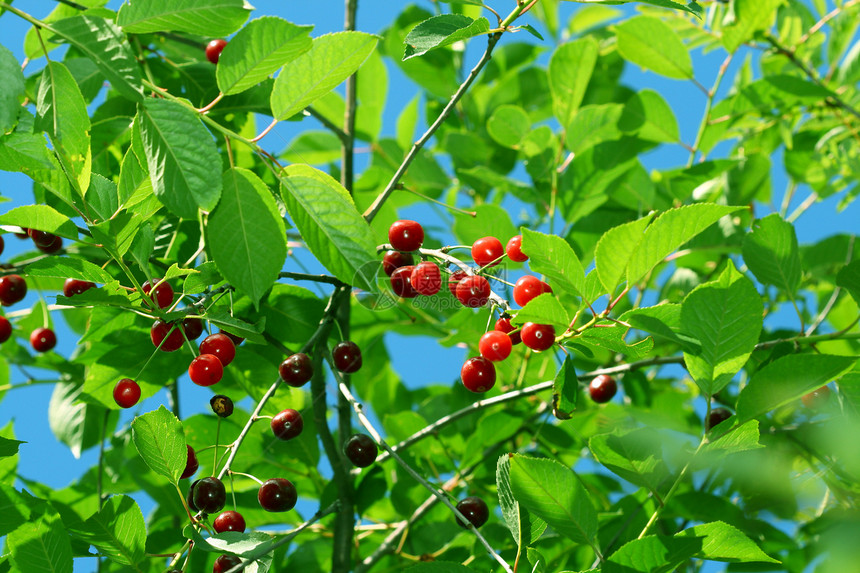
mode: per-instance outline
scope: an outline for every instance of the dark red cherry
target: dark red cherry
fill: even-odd
[[[117,383],[113,391],[113,397],[117,405],[123,408],[130,408],[137,404],[141,396],[141,389],[137,382],[128,378],[124,378]]]
[[[153,285],[158,283],[158,281],[147,281],[142,286],[143,291],[159,308],[164,309],[169,307],[173,304],[174,292],[172,287],[169,283],[164,282],[159,285],[153,290]]]
[[[158,318],[153,324],[151,328],[151,339],[154,346],[158,347],[165,352],[172,352],[181,348],[185,340],[180,326],[164,322]]]
[[[588,388],[591,399],[597,403],[605,403],[611,400],[615,395],[617,391],[617,384],[615,379],[605,374],[601,374],[592,379]]]
[[[217,64],[220,58],[221,53],[228,42],[223,39],[214,39],[208,43],[205,49],[205,53],[207,60],[213,64]]]
[[[30,228],[27,232],[29,236],[37,247],[50,247],[58,235],[48,232]]]
[[[182,327],[188,340],[195,340],[201,335],[204,329],[203,319],[189,317],[184,319],[183,318]]]
[[[226,531],[231,531],[244,532],[246,528],[246,523],[243,517],[238,511],[229,510],[221,513],[216,517],[213,523],[213,527],[217,533],[222,533]]]
[[[705,422],[705,430],[707,431],[731,417],[732,413],[727,409],[722,407],[718,407],[711,410]]]
[[[274,478],[268,480],[262,484],[258,492],[258,501],[264,510],[272,512],[282,512],[287,511],[293,508],[297,501],[297,492],[295,487],[289,480],[282,478]]]
[[[4,343],[11,337],[13,330],[12,326],[9,320],[4,317],[0,316],[0,344]]]
[[[473,496],[465,498],[457,503],[456,507],[465,518],[476,528],[480,527],[487,522],[489,515],[489,509],[485,502],[480,498]],[[461,527],[468,528],[468,524],[457,518],[457,522]]]
[[[335,346],[332,352],[332,356],[335,367],[340,371],[346,373],[353,373],[358,371],[362,365],[362,357],[360,349],[357,344],[351,341],[342,341]]]
[[[210,399],[210,407],[217,416],[224,418],[228,417],[234,412],[234,404],[231,398],[225,395],[217,394]]]
[[[47,254],[53,254],[58,252],[62,249],[63,243],[62,238],[58,236],[54,236],[52,242],[48,245],[36,245],[39,250]]]
[[[448,283],[448,287],[452,295],[456,296],[456,289],[458,285],[462,280],[468,276],[466,272],[462,270],[457,270],[449,276]]]
[[[180,477],[180,479],[185,479],[191,477],[199,468],[199,463],[195,452],[193,448],[189,445],[187,445],[187,457],[186,466],[183,472]]]
[[[27,293],[27,286],[26,281],[19,275],[13,274],[0,277],[0,303],[4,306],[9,306],[18,302],[24,299]]]
[[[66,297],[70,297],[84,292],[96,286],[93,282],[69,278],[64,282],[63,291],[63,295]]]
[[[282,440],[289,440],[300,435],[303,429],[303,420],[301,415],[297,410],[291,409],[285,409],[272,418],[270,425],[271,429],[275,436]]]
[[[296,353],[285,359],[279,366],[279,373],[282,379],[289,385],[295,387],[300,387],[310,381],[313,375],[312,359],[306,353]]]
[[[419,294],[412,285],[412,274],[415,268],[414,266],[408,265],[395,269],[390,278],[390,282],[393,292],[398,296],[404,298],[414,298]]]
[[[31,332],[30,339],[31,346],[38,352],[46,352],[52,349],[56,346],[57,340],[55,333],[49,328],[37,328]]]
[[[222,510],[226,502],[226,490],[222,481],[216,477],[207,477],[196,481],[193,487],[193,501],[198,510],[210,514],[218,513]]]
[[[378,453],[378,447],[372,438],[365,434],[354,434],[349,438],[344,446],[344,452],[347,457],[355,466],[364,468],[369,466],[376,460]]]
[[[414,258],[411,253],[405,253],[398,251],[388,250],[383,257],[383,270],[387,276],[391,276],[396,269],[405,266],[413,266]]]
[[[242,560],[238,556],[226,554],[221,554],[215,561],[213,567],[213,573],[226,573],[232,571],[237,566],[241,564]],[[244,571],[243,567],[237,571]]]

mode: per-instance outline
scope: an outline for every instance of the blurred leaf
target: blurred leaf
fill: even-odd
[[[716,521],[688,528],[675,535],[675,539],[688,538],[702,539],[702,548],[695,556],[701,559],[728,562],[757,562],[780,563],[763,552],[749,537],[733,526],[720,521]]]
[[[552,96],[554,114],[562,126],[567,126],[574,117],[582,101],[596,64],[599,48],[598,42],[592,36],[586,36],[571,42],[566,42],[557,48],[550,59],[548,70],[549,85]]]
[[[567,126],[567,135],[564,143],[568,149],[577,154],[600,143],[620,139],[623,134],[619,130],[619,123],[623,109],[621,105],[613,103],[600,105],[587,105],[580,108]]]
[[[675,79],[689,79],[693,77],[692,61],[688,51],[677,34],[668,24],[657,18],[646,16],[636,16],[615,27],[618,42],[617,47],[619,52],[626,60],[664,76]]]
[[[841,268],[838,273],[836,279],[836,284],[841,287],[847,290],[856,302],[860,305],[860,260],[856,260]]]
[[[520,107],[513,105],[503,105],[495,109],[487,122],[487,130],[490,136],[494,140],[501,145],[508,147],[517,147],[525,137],[531,130],[532,123],[527,113]]]
[[[641,139],[662,142],[676,142],[680,140],[680,134],[676,118],[672,109],[659,93],[649,89],[645,89],[639,92],[628,100],[625,104],[620,118],[618,122],[618,129],[626,133],[635,135]]]
[[[733,7],[733,18],[729,21],[723,23],[721,39],[724,46],[729,53],[736,51],[740,46],[753,38],[755,32],[769,28],[773,23],[777,8],[784,3],[783,0],[734,0]]]
[[[444,47],[469,38],[485,34],[489,31],[490,27],[487,18],[479,18],[475,20],[466,16],[458,14],[443,14],[431,18],[420,23],[409,32],[405,39],[406,48],[403,57],[404,61],[414,57],[420,56],[432,50]]]
[[[653,492],[657,492],[659,486],[668,475],[668,470],[662,458],[661,437],[653,428],[640,428],[631,431],[595,435],[590,438],[588,444],[597,461],[614,473],[633,484],[644,487]]]
[[[686,561],[701,550],[703,541],[697,537],[674,537],[651,535],[628,542],[612,554],[603,564],[601,571],[605,573],[667,573],[674,570],[681,564]]]
[[[23,441],[11,439],[0,436],[0,457],[9,457],[18,454],[18,448],[20,444],[27,443]]]
[[[135,418],[131,425],[134,443],[140,455],[149,467],[155,472],[166,477],[175,484],[184,470],[187,462],[187,454],[186,441],[181,422],[168,410],[162,405],[156,410]]]

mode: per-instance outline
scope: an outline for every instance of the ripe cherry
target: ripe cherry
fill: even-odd
[[[473,496],[465,498],[457,503],[456,507],[465,518],[476,528],[480,527],[488,521],[489,515],[489,509],[485,502],[480,498]],[[463,522],[458,516],[457,521],[461,527],[468,528],[468,524]]]
[[[503,332],[509,335],[510,338],[513,345],[519,344],[522,341],[519,329],[512,324],[510,317],[501,317],[496,322],[494,328],[497,331]]]
[[[164,282],[157,286],[153,292],[153,286],[159,281],[148,281],[142,285],[142,289],[145,294],[158,305],[159,308],[164,309],[170,307],[173,302],[174,294],[172,286],[168,283]]]
[[[217,357],[225,367],[231,363],[235,356],[235,346],[233,342],[229,337],[222,333],[216,333],[208,336],[201,343],[199,349],[201,354],[211,354]]]
[[[201,479],[193,481],[189,489],[188,493],[186,497],[186,502],[190,509],[195,513],[201,510],[195,505],[194,500],[194,492]]]
[[[593,401],[597,403],[605,403],[611,400],[615,395],[617,391],[617,384],[614,378],[604,374],[601,374],[592,379],[588,387],[590,396]]]
[[[223,39],[214,39],[208,43],[205,49],[205,53],[207,60],[213,64],[217,64],[220,58],[221,53],[228,42]]]
[[[541,294],[553,292],[550,286],[546,283],[531,275],[527,275],[520,278],[515,284],[513,291],[514,300],[520,307],[524,306],[530,301]]]
[[[226,554],[221,554],[215,561],[213,567],[213,573],[226,573],[233,570],[237,566],[241,564],[242,560],[238,556]],[[244,571],[244,568],[237,570],[240,571]]]
[[[516,262],[523,262],[527,261],[529,257],[523,253],[521,249],[522,239],[522,235],[516,235],[509,240],[505,249],[507,255],[510,260]]]
[[[151,340],[156,347],[160,346],[160,350],[167,352],[172,352],[181,348],[185,340],[183,336],[182,329],[178,326],[174,327],[173,323],[167,323],[157,319],[153,324],[151,328]]]
[[[478,393],[486,392],[494,386],[496,377],[495,367],[492,362],[482,357],[472,357],[465,362],[461,369],[461,378],[464,385],[467,389],[473,392]]]
[[[2,236],[1,234],[0,236],[0,254],[1,256],[5,246],[5,241]]]
[[[369,466],[376,460],[378,453],[378,447],[371,437],[365,434],[354,434],[349,438],[344,446],[344,452],[347,457],[355,466],[364,468]]]
[[[300,435],[303,429],[303,420],[301,415],[297,410],[291,409],[285,409],[277,414],[271,421],[270,425],[271,429],[275,436],[282,440],[289,440]]]
[[[4,317],[0,316],[0,343],[6,342],[11,336],[13,331],[12,326],[9,320]]]
[[[193,448],[189,445],[187,445],[187,457],[186,466],[183,472],[180,477],[180,479],[185,479],[191,477],[199,468],[199,462],[197,458],[196,454]]]
[[[425,261],[414,267],[411,276],[410,284],[417,293],[422,295],[429,296],[438,293],[442,286],[441,271],[437,265],[429,261]]]
[[[223,334],[229,338],[234,344],[234,346],[239,346],[244,342],[245,338],[242,337],[223,330],[219,330],[219,334]]]
[[[412,284],[412,274],[415,267],[408,265],[395,269],[390,278],[390,282],[393,292],[398,296],[404,298],[415,298],[418,294]]]
[[[510,355],[512,348],[512,342],[510,337],[505,333],[493,330],[485,333],[481,338],[479,342],[479,350],[482,356],[488,360],[495,362],[504,360]]]
[[[210,514],[218,513],[222,510],[226,502],[226,490],[222,481],[216,477],[208,477],[195,481],[193,487],[192,492],[194,504],[198,510]]]
[[[82,293],[91,288],[95,287],[95,283],[87,281],[70,278],[64,282],[63,291],[63,295],[66,297],[70,297]]]
[[[805,407],[812,409],[817,409],[823,407],[829,400],[831,396],[831,392],[829,387],[825,385],[815,390],[804,395],[801,399]]]
[[[210,354],[201,354],[192,360],[189,366],[188,371],[191,380],[196,384],[204,387],[213,385],[217,383],[222,379],[223,373],[223,365],[217,356]]]
[[[14,234],[17,238],[22,240],[30,238],[29,237],[29,229],[21,226],[20,231],[14,232]]]
[[[418,222],[410,220],[398,220],[391,225],[388,233],[389,241],[393,248],[400,251],[414,251],[420,248],[423,243],[424,237],[424,231],[422,227]]]
[[[202,334],[204,327],[203,321],[198,318],[185,318],[182,323],[182,327],[186,337],[189,340],[195,340]]]
[[[488,236],[479,239],[474,242],[471,248],[471,255],[476,264],[482,267],[494,266],[500,262],[499,260],[504,254],[504,249],[500,240],[492,236]]]
[[[48,232],[30,228],[27,233],[37,247],[50,247],[57,236],[55,234]]]
[[[401,267],[413,265],[414,259],[413,254],[392,250],[388,250],[383,257],[383,270],[387,276],[391,276],[396,269]]]
[[[26,296],[27,290],[27,286],[26,281],[19,275],[13,274],[0,277],[0,303],[4,306],[9,306],[21,301]]]
[[[727,409],[722,407],[718,407],[711,410],[705,422],[705,430],[707,431],[731,417],[732,413]]]
[[[227,418],[234,412],[234,404],[231,398],[220,394],[216,394],[210,400],[210,407],[216,415],[222,418]]]
[[[552,325],[548,325],[533,323],[525,323],[521,330],[521,338],[525,346],[536,351],[543,351],[552,347],[555,341],[555,330]]]
[[[289,385],[293,387],[300,387],[307,383],[313,377],[313,368],[311,359],[306,353],[296,353],[285,359],[279,366],[279,373],[282,379]]]
[[[221,513],[216,517],[213,523],[214,528],[217,533],[222,533],[226,531],[231,531],[244,532],[246,528],[246,524],[244,518],[238,511],[229,510]]]
[[[31,346],[38,352],[46,352],[54,348],[57,341],[55,333],[49,328],[37,328],[31,332],[30,337]]]
[[[485,305],[489,299],[491,292],[491,288],[487,279],[482,276],[473,275],[475,276],[468,276],[461,280],[457,286],[456,291],[456,296],[463,305],[472,308],[477,308]]]
[[[333,361],[336,368],[340,371],[346,373],[353,373],[359,370],[362,365],[362,358],[360,349],[357,344],[351,341],[342,341],[335,346],[332,352]]]
[[[125,409],[130,408],[137,404],[141,396],[141,389],[137,382],[128,378],[122,378],[115,386],[113,392],[113,398],[117,405]]]
[[[462,270],[457,270],[450,275],[448,281],[448,287],[452,295],[456,296],[456,289],[458,285],[462,280],[468,276],[466,272]]]
[[[274,478],[268,480],[262,484],[258,492],[258,501],[263,509],[270,512],[282,512],[290,510],[296,505],[297,499],[297,492],[295,487],[289,480],[282,478]]]
[[[42,245],[36,245],[39,250],[47,254],[53,254],[61,250],[63,245],[62,238],[58,236],[54,236],[52,242],[49,244],[44,246]]]

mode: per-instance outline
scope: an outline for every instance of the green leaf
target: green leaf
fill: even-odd
[[[521,310],[517,311],[515,319],[516,323],[521,324],[528,322],[532,322],[540,324],[549,324],[555,327],[557,333],[564,332],[568,327],[570,323],[570,319],[564,307],[551,293],[545,293],[536,297],[527,303]]]
[[[618,122],[618,128],[623,132],[636,136],[641,139],[659,142],[676,142],[680,140],[679,128],[674,114],[668,103],[656,92],[649,89],[645,89],[632,96],[624,105],[622,114]]]
[[[508,455],[503,455],[498,458],[496,473],[496,480],[500,506],[506,525],[518,547],[525,547],[531,545],[538,540],[548,525],[519,504],[511,488],[510,467],[510,459]]]
[[[113,88],[125,97],[134,101],[140,101],[143,97],[142,78],[140,68],[123,33],[113,21],[90,15],[79,15],[53,23],[51,28],[68,42],[77,48],[91,60],[107,78]],[[139,2],[135,5],[144,5],[148,4]]]
[[[796,233],[793,225],[783,220],[777,212],[755,222],[751,231],[744,239],[742,251],[745,262],[750,270],[761,283],[777,286],[793,298],[801,280],[801,264]]]
[[[601,283],[609,294],[613,295],[626,270],[632,255],[644,238],[644,231],[654,216],[650,214],[642,218],[612,228],[605,232],[598,242],[595,251],[595,266]]]
[[[645,231],[640,242],[631,255],[627,270],[627,284],[632,286],[648,273],[668,255],[724,216],[742,208],[700,203],[669,210],[660,215]]]
[[[195,268],[197,273],[188,275],[183,283],[183,293],[188,294],[200,294],[206,291],[207,288],[223,281],[224,279],[218,271],[215,262],[208,261]]]
[[[703,541],[696,537],[673,537],[652,535],[628,542],[611,555],[603,564],[601,569],[602,573],[669,573],[691,557],[701,550]]]
[[[109,557],[113,562],[132,566],[134,571],[144,571],[136,565],[147,559],[145,551],[146,529],[143,514],[135,501],[130,497],[123,495],[115,495],[106,500],[103,507],[95,514],[87,519],[82,526],[71,529],[73,535],[98,548],[100,554]]]
[[[4,46],[0,46],[0,77],[4,78],[0,86],[0,135],[10,131],[18,124],[19,113],[25,93],[25,86],[23,72],[13,53]]]
[[[554,379],[552,396],[553,414],[560,419],[570,419],[575,409],[579,392],[579,383],[572,360],[570,356],[566,356]]]
[[[618,123],[623,111],[622,105],[613,103],[600,105],[588,105],[581,107],[567,126],[567,132],[565,142],[566,147],[576,154],[580,154],[584,151],[600,143],[619,139],[622,135],[618,128]]]
[[[633,1],[637,1],[641,3],[655,6],[687,12],[696,16],[701,19],[703,12],[702,7],[694,0],[690,0],[687,5],[682,4],[669,0],[566,0],[587,4],[601,4],[618,5],[630,3]],[[599,21],[605,21],[602,17]],[[608,17],[613,17],[613,14]]]
[[[620,477],[636,485],[645,487],[652,492],[656,492],[663,479],[669,474],[662,457],[661,437],[653,428],[640,428],[625,432],[617,432],[609,434],[596,434],[589,439],[589,447],[598,462]]]
[[[587,329],[579,336],[570,340],[571,345],[584,344],[606,349],[625,356],[627,360],[635,360],[647,356],[654,346],[654,342],[651,337],[647,337],[632,344],[628,344],[626,339],[629,329],[619,324],[608,321],[600,321],[592,328]]]
[[[232,38],[222,52],[215,70],[218,87],[226,95],[239,93],[261,82],[284,65],[311,49],[313,42],[309,34],[314,26],[299,26],[275,16],[266,16],[251,21]]]
[[[0,437],[0,457],[8,457],[13,456],[18,454],[18,448],[20,444],[28,442],[2,437]]]
[[[775,18],[777,8],[784,3],[783,0],[733,0],[733,19],[722,24],[721,31],[721,42],[728,52],[734,52],[744,43],[752,39],[756,31],[763,30],[771,27]]]
[[[110,219],[117,211],[119,207],[117,185],[111,180],[106,178],[98,173],[94,173],[91,177],[89,186],[86,195],[89,219],[95,223]]]
[[[130,247],[138,229],[143,223],[141,215],[122,210],[119,214],[106,221],[90,226],[90,230],[94,239],[105,248],[119,256],[123,256]]]
[[[484,204],[473,207],[472,211],[476,213],[475,217],[461,213],[455,213],[452,230],[457,239],[463,244],[470,245],[480,238],[488,236],[498,237],[503,244],[511,237],[518,233],[511,220],[509,212],[499,205],[489,204]]]
[[[11,552],[11,559],[17,571],[32,573],[73,573],[73,560],[70,538],[58,513],[43,502],[43,506],[36,509],[30,519],[19,528],[9,533],[6,539],[7,546]]]
[[[475,20],[466,16],[458,14],[442,14],[421,22],[408,33],[405,39],[406,46],[403,61],[420,56],[432,50],[444,47],[466,39],[488,33],[490,29],[488,20],[482,17]]]
[[[473,573],[474,570],[459,563],[440,561],[435,561],[433,562],[426,562],[417,564],[405,570],[408,573]]]
[[[568,537],[576,543],[586,543],[596,548],[597,514],[588,493],[571,470],[555,460],[533,458],[518,454],[510,454],[510,466],[511,488],[518,502],[528,510],[542,519],[559,533]]]
[[[128,1],[121,6],[117,16],[117,23],[126,33],[139,34],[167,31],[185,32],[210,37],[226,36],[238,30],[247,19],[250,13],[250,6],[243,0],[148,0],[144,2]]]
[[[292,163],[304,163],[312,165],[324,164],[337,161],[341,155],[341,140],[333,133],[329,131],[304,131],[287,144],[286,150],[279,155],[284,159]]]
[[[330,176],[309,166],[297,164],[286,168],[280,178],[282,184],[281,193],[291,217],[310,250],[325,267],[340,280],[366,290],[373,290],[373,268],[378,265],[368,264],[377,261],[375,242],[371,228],[357,210],[348,192]]]
[[[522,228],[522,251],[529,256],[529,262],[530,268],[533,273],[545,275],[552,286],[565,293],[577,296],[581,296],[585,283],[585,274],[581,263],[569,243],[562,238],[554,235],[549,235]]]
[[[50,170],[56,165],[48,149],[43,134],[24,133],[16,131],[4,137],[0,137],[0,170],[7,171],[20,171],[26,173],[41,170]]]
[[[857,303],[860,304],[860,260],[856,260],[841,268],[838,273],[836,279],[836,284],[841,287],[847,290]]]
[[[676,534],[674,538],[697,538],[702,539],[702,547],[695,557],[708,560],[728,562],[757,562],[780,563],[763,552],[749,537],[733,526],[720,521],[716,521],[691,527]]]
[[[247,339],[247,340],[261,344],[268,344],[267,340],[262,334],[266,322],[264,318],[253,324],[247,322],[233,317],[229,314],[225,312],[208,312],[206,318],[209,322],[232,333]]]
[[[676,32],[667,24],[658,18],[646,16],[636,16],[615,27],[618,53],[626,60],[664,76],[675,79],[689,79],[693,77],[692,61],[688,51]]]
[[[760,434],[759,429],[759,424],[757,420],[751,420],[735,428],[714,440],[706,444],[703,451],[710,452],[732,453],[765,447],[759,443]],[[724,424],[726,429],[731,428],[733,424],[733,417],[716,426],[718,428]]]
[[[556,49],[551,58],[548,69],[548,76],[550,91],[552,98],[554,115],[562,126],[567,126],[575,115],[582,101],[596,64],[599,51],[598,41],[593,36],[586,36],[571,42],[564,43]]]
[[[113,280],[112,276],[100,267],[86,260],[68,257],[49,257],[36,260],[26,266],[26,273],[31,276],[38,276],[62,278],[70,278],[104,284]]]
[[[24,205],[13,209],[0,216],[0,224],[17,226],[25,228],[31,228],[52,233],[66,238],[77,239],[78,234],[76,225],[67,217],[48,205]]]
[[[28,498],[10,486],[0,484],[0,535],[4,536],[15,530],[29,520],[31,510]]]
[[[800,398],[805,394],[822,386],[850,369],[857,361],[857,357],[819,354],[795,354],[778,358],[757,371],[739,394],[737,404],[737,415],[741,423],[758,417],[776,408]]]
[[[99,406],[86,403],[80,400],[83,383],[77,382],[55,384],[48,410],[48,419],[51,430],[57,439],[68,446],[75,459],[80,458],[82,451],[98,444],[101,440],[103,427],[105,423],[105,409]]]
[[[235,168],[224,173],[223,188],[220,201],[210,217],[207,232],[207,242],[213,259],[224,278],[251,299],[256,308],[260,300],[276,279],[284,264],[287,254],[286,231],[284,222],[272,193],[263,181],[251,171]]]
[[[698,339],[701,345],[697,352],[684,352],[684,359],[689,373],[706,396],[712,396],[725,387],[748,360],[758,341],[763,324],[764,307],[759,294],[750,280],[736,270],[731,260],[718,280],[698,286],[683,301],[681,311],[681,330]]]
[[[140,455],[147,465],[155,472],[166,477],[175,484],[184,470],[187,462],[187,449],[182,424],[173,414],[162,405],[158,410],[136,417],[132,423],[132,435],[134,443]]]
[[[139,107],[137,119],[155,195],[174,214],[185,219],[196,219],[198,208],[208,212],[213,210],[219,200],[222,185],[221,170],[221,159],[211,135],[193,111],[178,103],[161,99],[147,99],[144,105]]]
[[[527,113],[519,106],[506,104],[496,108],[487,122],[487,131],[492,139],[501,145],[507,147],[516,148],[531,130],[532,123]]]
[[[283,120],[301,111],[316,100],[332,90],[358,69],[374,49],[378,41],[378,37],[360,32],[348,31],[324,35],[313,40],[313,45],[309,50],[284,66],[276,78],[271,97],[271,106],[275,120]]]

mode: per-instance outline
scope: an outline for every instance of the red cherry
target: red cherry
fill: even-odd
[[[152,300],[157,304],[159,308],[164,309],[170,307],[173,302],[174,292],[169,283],[165,282],[156,287],[154,292],[151,293],[154,284],[157,284],[158,281],[148,281],[142,285],[143,292]]]
[[[213,522],[213,527],[217,533],[222,533],[226,531],[231,531],[244,532],[246,528],[246,524],[244,518],[238,511],[228,510],[218,515]]]
[[[291,409],[285,409],[277,414],[271,421],[270,426],[275,436],[282,440],[289,440],[300,435],[303,429],[303,420],[301,415],[297,410]]]
[[[376,459],[378,455],[378,447],[372,438],[365,434],[354,434],[349,438],[344,446],[344,452],[347,457],[355,466],[364,468],[372,464]]]
[[[521,330],[521,337],[524,344],[529,348],[536,351],[543,351],[552,347],[555,342],[555,328],[551,325],[547,325],[528,322],[524,324]]]
[[[242,560],[238,556],[226,554],[221,554],[215,561],[213,567],[213,573],[226,573],[233,570],[236,566],[241,564]],[[244,571],[243,567],[237,571]]]
[[[30,336],[30,342],[32,347],[38,352],[46,352],[54,348],[57,341],[55,333],[50,328],[38,328],[33,330]]]
[[[186,337],[189,340],[195,340],[202,334],[204,326],[203,321],[198,318],[185,318],[182,323],[182,327]]]
[[[485,333],[481,338],[479,342],[479,350],[482,356],[488,360],[495,362],[504,360],[510,355],[512,348],[512,342],[510,337],[505,333],[494,330]]]
[[[496,321],[494,329],[501,332],[508,334],[513,345],[519,344],[522,340],[520,330],[512,324],[510,317],[502,317]]]
[[[223,334],[229,338],[234,344],[234,346],[239,346],[244,342],[245,338],[239,336],[220,329],[218,333]]]
[[[523,253],[521,248],[522,240],[522,235],[516,235],[509,240],[505,248],[506,254],[511,261],[518,262],[523,262],[527,261],[529,257]]]
[[[208,43],[205,49],[205,53],[207,60],[213,64],[217,64],[220,58],[221,53],[228,42],[223,39],[215,39]]]
[[[705,430],[708,431],[712,428],[731,417],[732,413],[727,409],[722,407],[718,407],[711,410],[705,422]]]
[[[11,337],[13,329],[11,324],[9,320],[4,317],[0,316],[0,343],[4,343]]]
[[[187,457],[186,466],[183,472],[180,477],[180,479],[185,479],[191,477],[199,468],[199,462],[197,458],[196,454],[193,448],[189,445],[187,445]]]
[[[306,353],[297,353],[290,356],[281,363],[279,367],[279,373],[282,379],[289,385],[295,387],[300,387],[307,383],[313,377],[313,368],[311,359]]]
[[[466,272],[462,270],[457,270],[450,275],[448,281],[448,287],[452,295],[456,296],[456,289],[458,285],[462,280],[468,276]]]
[[[14,232],[14,235],[19,239],[28,239],[29,237],[29,229],[27,228],[21,227],[19,232]]]
[[[514,300],[520,307],[524,306],[530,301],[541,294],[553,292],[550,286],[546,283],[531,275],[527,275],[520,278],[515,284],[513,291]]]
[[[465,362],[461,369],[461,378],[464,385],[467,389],[473,392],[478,393],[486,392],[494,386],[496,375],[495,368],[492,362],[482,357],[472,357]]]
[[[46,248],[51,246],[57,236],[49,232],[39,230],[30,228],[27,231],[28,236],[32,239],[33,243],[38,247]]]
[[[399,251],[388,250],[383,257],[383,270],[387,276],[391,276],[396,269],[401,267],[413,265],[414,259],[413,255],[410,253],[403,253]]]
[[[416,267],[407,265],[396,269],[390,277],[390,281],[393,292],[398,296],[404,298],[415,298],[418,294],[411,283],[412,277],[412,273]]]
[[[64,283],[63,290],[63,294],[66,298],[82,293],[91,288],[95,287],[95,283],[87,281],[69,278]]]
[[[423,243],[424,237],[424,231],[422,227],[418,222],[410,220],[398,220],[391,225],[388,233],[389,241],[393,248],[400,251],[414,251],[420,248]]]
[[[14,274],[0,277],[0,303],[4,306],[9,306],[23,300],[27,292],[27,286],[26,281],[19,275]]]
[[[500,262],[499,260],[504,254],[504,249],[499,239],[491,236],[487,236],[479,239],[474,242],[471,248],[471,255],[476,264],[482,267],[494,266]]]
[[[41,245],[36,245],[39,250],[47,254],[53,254],[61,250],[63,245],[62,237],[57,236],[53,236],[52,242],[48,245],[45,246]]]
[[[333,362],[336,368],[340,371],[346,373],[353,373],[359,370],[362,365],[362,357],[360,349],[357,344],[351,341],[342,341],[336,345],[332,351]]]
[[[5,246],[5,242],[1,234],[0,236],[0,254],[1,256]]]
[[[491,292],[491,288],[487,279],[482,276],[472,275],[474,276],[468,276],[459,282],[456,289],[456,295],[459,301],[465,306],[472,308],[477,308],[485,305],[489,299]]]
[[[415,266],[412,272],[410,284],[414,290],[423,295],[430,296],[438,293],[442,286],[441,271],[437,265],[428,261]]]
[[[489,517],[489,509],[485,502],[480,498],[473,496],[465,498],[457,503],[456,507],[476,529],[486,523]],[[468,528],[468,525],[458,518],[457,521],[461,527]]]
[[[289,480],[282,478],[274,478],[268,480],[262,484],[258,492],[258,501],[263,509],[270,512],[280,512],[287,511],[293,508],[297,501],[297,492],[295,487]]]
[[[235,356],[235,346],[233,342],[229,337],[222,333],[216,333],[208,336],[201,343],[199,349],[201,354],[211,354],[217,357],[225,367],[231,363]]]
[[[204,387],[213,385],[217,383],[222,379],[223,373],[223,365],[217,356],[210,354],[202,354],[193,359],[188,368],[189,375],[192,381],[196,384]]]
[[[592,379],[589,385],[589,394],[593,401],[597,403],[605,403],[611,400],[615,395],[617,391],[617,384],[614,378],[604,374],[601,374]]]
[[[130,408],[139,402],[141,395],[141,387],[133,380],[128,378],[124,378],[117,383],[113,391],[113,397],[117,405],[123,408]]]
[[[158,318],[153,324],[151,328],[151,339],[154,346],[159,347],[161,351],[168,352],[172,352],[181,348],[185,341],[181,327],[172,323],[166,323]]]

